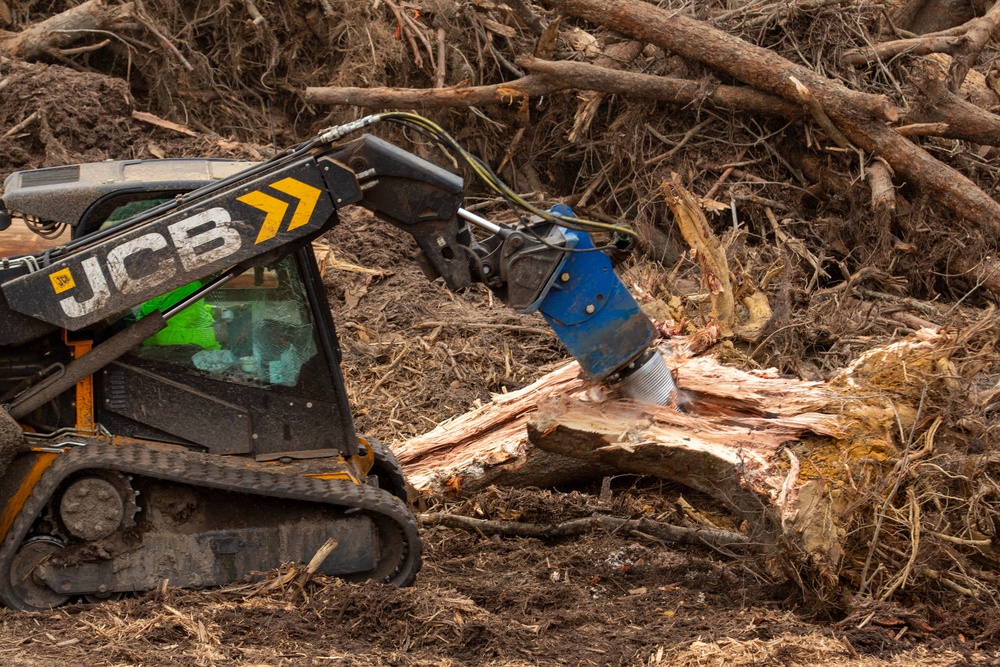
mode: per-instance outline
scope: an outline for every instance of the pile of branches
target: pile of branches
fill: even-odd
[[[872,539],[852,590],[887,598],[925,589],[983,598],[996,595],[994,543],[1000,533],[1000,461],[994,447],[1000,367],[993,304],[1000,293],[998,167],[1000,85],[994,64],[1000,7],[925,0],[797,0],[793,2],[593,0],[378,0],[356,3],[282,3],[260,0],[220,3],[88,0],[82,3],[0,2],[0,55],[57,64],[123,79],[138,109],[197,132],[281,145],[378,109],[416,109],[433,117],[517,190],[548,200],[561,199],[583,216],[635,227],[646,262],[632,268],[629,280],[673,331],[697,334],[713,327],[717,353],[749,367],[770,367],[818,380],[878,343],[930,326],[947,329],[958,344],[929,378],[910,429],[899,429],[874,511],[857,530]],[[444,161],[417,137],[399,137],[418,152]],[[704,223],[678,229],[693,201]],[[722,322],[716,307],[721,290],[731,304]],[[11,143],[31,130],[0,128]],[[503,209],[486,195],[472,207]]]
[[[376,109],[416,108],[434,117],[519,191],[565,200],[583,215],[636,227],[641,249],[671,272],[671,284],[698,277],[668,211],[662,185],[673,178],[701,199],[732,258],[739,291],[769,291],[775,320],[751,342],[750,358],[803,375],[839,367],[867,345],[834,340],[827,325],[833,314],[799,316],[834,301],[840,339],[920,327],[907,313],[939,325],[955,313],[945,303],[982,306],[1000,290],[1000,267],[994,259],[1000,222],[994,145],[1000,141],[991,38],[1000,22],[1000,9],[976,17],[972,7],[946,10],[937,1],[749,3],[738,0],[657,3],[559,0],[457,3],[452,0],[328,2],[292,8],[259,0],[224,3],[89,0],[59,13],[59,3],[24,2],[0,14],[0,54],[108,74],[126,82],[138,108],[198,132],[281,146]],[[904,312],[889,324],[859,315],[856,300],[881,302],[878,314]]]

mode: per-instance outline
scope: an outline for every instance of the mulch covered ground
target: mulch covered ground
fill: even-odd
[[[996,619],[996,555],[945,541],[921,555],[945,572],[971,562],[983,587],[977,597],[933,583],[915,592],[903,588],[887,603],[845,594],[836,611],[820,617],[795,585],[771,570],[767,554],[736,555],[602,532],[567,540],[497,539],[441,527],[425,528],[425,565],[414,587],[402,590],[321,580],[282,590],[177,591],[168,588],[147,595],[30,614],[0,610],[0,664],[33,667],[55,663],[97,665],[536,665],[1000,665],[1000,623]],[[990,536],[999,503],[994,444],[998,413],[997,321],[989,292],[951,262],[979,250],[982,242],[911,189],[898,188],[908,207],[888,226],[873,220],[868,199],[853,155],[804,151],[801,126],[735,118],[694,105],[668,112],[648,100],[609,101],[580,142],[566,140],[577,109],[576,95],[568,93],[490,113],[436,111],[435,117],[521,191],[546,191],[601,219],[632,220],[643,234],[638,251],[624,267],[628,283],[646,305],[689,333],[705,323],[709,308],[697,263],[685,253],[660,194],[660,182],[677,172],[696,194],[711,193],[722,208],[711,215],[740,281],[767,292],[775,317],[760,340],[719,345],[715,352],[732,363],[820,379],[878,343],[897,339],[928,323],[949,326],[968,344],[941,375],[951,378],[927,414],[945,418],[938,437],[943,451],[983,457],[982,468],[943,471],[937,516]],[[283,13],[271,7],[264,28],[244,21],[248,3],[178,3],[150,0],[129,38],[63,62],[24,63],[0,57],[0,179],[17,169],[108,159],[204,156],[261,159],[326,124],[355,117],[357,110],[308,108],[298,96],[307,84],[430,86],[434,65],[414,61],[425,46],[406,37],[432,28],[391,13],[388,3],[321,3]],[[513,314],[478,287],[458,295],[425,278],[411,259],[416,247],[406,235],[356,211],[320,241],[330,302],[340,335],[345,374],[359,430],[389,443],[412,437],[498,393],[526,385],[564,357],[540,317]],[[680,496],[711,517],[718,510],[703,497],[655,480],[624,476],[602,494],[600,480],[582,480],[577,489],[494,489],[459,499],[423,498],[425,509],[545,524],[599,512],[685,523]],[[528,43],[524,30],[504,37],[511,13],[485,0],[465,7],[444,1],[423,3],[443,17],[453,47],[447,53],[448,84],[513,79],[508,62]],[[785,53],[819,62],[823,44],[862,40],[880,12],[865,4],[855,27],[840,7],[786,8],[780,3],[718,19]],[[968,145],[934,138],[927,149],[959,166],[989,193],[996,191],[995,148],[974,152]],[[705,74],[654,47],[636,57],[636,69],[669,75]],[[50,14],[47,2],[0,3],[0,23],[14,30]],[[886,523],[880,555],[898,565],[907,559],[912,526]],[[558,46],[563,57],[589,60],[590,34],[574,28]],[[134,110],[151,111],[187,127],[186,135],[136,118]],[[390,137],[425,156],[441,159],[413,136]],[[895,80],[868,74],[890,92]]]

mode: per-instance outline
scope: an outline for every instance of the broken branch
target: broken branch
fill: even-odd
[[[521,57],[516,63],[532,73],[512,81],[486,86],[454,86],[440,89],[329,87],[307,87],[305,93],[306,102],[317,104],[374,107],[466,107],[493,104],[509,104],[527,97],[551,95],[557,92],[574,89],[588,89],[610,94],[625,94],[645,99],[653,99],[676,104],[706,103],[717,107],[773,116],[796,118],[802,115],[799,105],[751,89],[734,86],[706,87],[702,82],[613,70],[583,63],[547,61],[531,57]]]
[[[729,548],[748,545],[750,538],[741,534],[703,526],[695,528],[672,525],[645,518],[631,519],[602,515],[598,515],[552,524],[535,524],[524,522],[489,520],[444,513],[426,513],[419,516],[422,525],[438,525],[491,535],[506,537],[523,537],[543,539],[552,539],[576,536],[602,530],[640,534],[675,543],[713,546],[717,548]]]
[[[929,153],[885,126],[884,121],[898,121],[898,111],[885,96],[859,93],[784,58],[770,50],[746,42],[680,12],[668,11],[638,0],[547,0],[548,3],[577,17],[597,23],[612,24],[619,30],[637,39],[644,40],[737,78],[760,90],[797,103],[801,97],[789,78],[794,76],[817,98],[830,118],[851,142],[860,149],[884,157],[895,172],[934,196],[939,202],[956,214],[980,226],[984,232],[994,237],[1000,236],[1000,205],[964,175],[936,159]]]
[[[131,3],[108,7],[103,0],[88,0],[83,3],[42,21],[33,24],[19,33],[0,35],[0,52],[8,56],[29,61],[65,49],[89,33],[110,31],[133,16]]]

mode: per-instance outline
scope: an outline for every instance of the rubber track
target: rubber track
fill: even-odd
[[[348,508],[355,508],[369,513],[381,528],[380,535],[385,536],[387,520],[400,532],[394,546],[383,544],[382,559],[372,575],[387,583],[403,586],[412,583],[421,566],[422,546],[415,519],[406,505],[389,492],[344,480],[324,480],[264,469],[260,464],[244,459],[189,452],[163,450],[137,444],[112,445],[103,440],[89,440],[85,446],[72,447],[58,456],[36,485],[0,547],[0,601],[6,606],[21,609],[23,605],[11,589],[8,574],[11,562],[28,531],[61,481],[71,474],[86,469],[108,469],[173,482],[246,494],[320,503]]]

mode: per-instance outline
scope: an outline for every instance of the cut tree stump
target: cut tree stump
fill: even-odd
[[[625,472],[659,476],[710,495],[750,521],[755,538],[770,546],[799,582],[822,595],[834,591],[840,569],[864,559],[865,529],[860,527],[893,486],[888,474],[901,451],[916,444],[904,441],[920,420],[921,396],[938,381],[951,349],[947,333],[925,328],[910,339],[868,351],[825,383],[778,376],[775,371],[746,372],[724,365],[712,357],[690,355],[686,342],[676,338],[663,352],[679,386],[678,404],[664,407],[619,400],[602,387],[584,384],[575,362],[562,367],[521,390],[495,397],[494,401],[393,448],[412,484],[425,491],[475,491],[487,485],[543,486]]]

